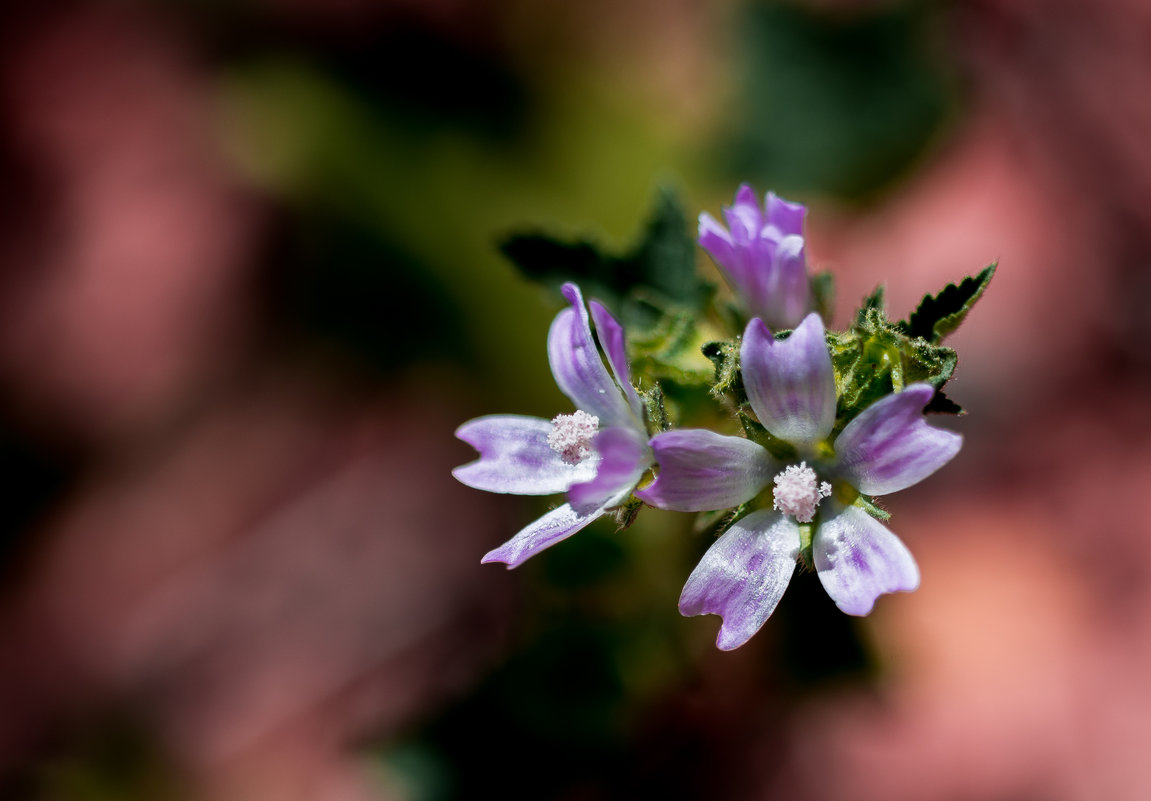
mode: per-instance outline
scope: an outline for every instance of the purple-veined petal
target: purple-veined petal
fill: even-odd
[[[625,500],[651,463],[651,452],[646,440],[646,435],[628,427],[615,427],[601,430],[594,438],[594,447],[599,456],[599,466],[593,479],[571,486],[568,496],[569,503],[579,513],[587,513],[599,507],[612,508]]]
[[[658,468],[656,479],[648,486],[635,492],[641,500],[655,507],[677,511],[701,511],[722,509],[736,506],[754,497],[769,483],[777,468],[766,450],[750,440],[732,436],[726,436],[702,429],[680,429],[657,434],[650,442]]]
[[[607,357],[615,378],[623,392],[638,424],[643,418],[643,407],[637,394],[631,383],[630,368],[626,353],[626,340],[624,329],[605,307],[596,300],[592,300],[588,303],[599,341]]]
[[[760,421],[774,436],[796,445],[810,444],[827,437],[834,425],[836,397],[835,378],[831,360],[824,338],[824,327],[818,315],[812,313],[784,340],[777,342],[761,319],[753,319],[747,326],[741,348],[741,371],[749,400]]]
[[[543,550],[569,537],[603,515],[604,509],[597,509],[587,515],[581,515],[574,511],[569,504],[564,504],[541,517],[521,530],[507,542],[488,553],[481,559],[481,563],[501,562],[506,564],[509,569],[516,567]]]
[[[717,264],[726,271],[734,268],[736,264],[735,246],[729,233],[710,213],[703,212],[699,215],[698,230],[698,241],[701,247],[708,251]]]
[[[962,435],[928,425],[921,411],[934,395],[934,389],[926,382],[907,386],[902,392],[887,396],[872,404],[848,424],[836,439],[835,448],[839,473],[863,493],[870,495],[890,493],[913,485],[937,470],[956,455],[962,444]]]
[[[530,495],[545,495],[567,491],[573,484],[589,480],[595,475],[597,458],[588,458],[575,465],[564,462],[548,443],[548,435],[552,429],[552,423],[541,418],[513,415],[489,415],[466,422],[457,429],[456,436],[479,451],[480,459],[453,469],[453,476],[467,486],[491,492]]]
[[[720,650],[731,650],[743,644],[759,630],[777,606],[794,572],[801,542],[798,525],[777,512],[762,509],[746,516],[735,523],[710,547],[686,582],[679,601],[680,613],[686,616],[717,614],[724,620],[716,641]]]
[[[897,536],[859,507],[850,506],[819,526],[813,541],[813,555],[817,573],[827,593],[844,613],[855,615],[866,615],[872,610],[875,600],[882,594],[900,591],[914,591],[919,585],[920,577],[918,568],[911,554]]]
[[[786,235],[779,241],[772,256],[773,267],[768,276],[768,284],[764,294],[764,320],[769,326],[778,330],[796,328],[812,309],[812,298],[806,264],[805,243],[802,237],[795,235]]]
[[[766,243],[756,240],[735,242],[729,232],[709,214],[704,212],[699,217],[699,245],[709,252],[724,278],[738,297],[750,308],[756,308],[758,298],[763,296],[763,282],[765,278],[766,268],[770,266],[770,256],[764,260],[759,255]]]
[[[548,337],[549,362],[558,387],[573,403],[577,408],[599,417],[601,424],[606,426],[626,424],[631,415],[629,406],[603,362],[592,335],[588,313],[579,290],[573,283],[563,285],[563,293],[573,306],[558,313],[551,326]]]
[[[793,203],[785,200],[772,192],[768,192],[765,199],[765,213],[768,225],[775,229],[778,233],[778,238],[789,235],[797,235],[802,236],[804,219],[806,212],[806,207],[800,203]]]
[[[763,214],[756,198],[754,190],[747,184],[742,184],[737,191],[732,205],[723,208],[723,214],[730,230],[732,239],[737,245],[745,243],[758,238],[764,222]]]

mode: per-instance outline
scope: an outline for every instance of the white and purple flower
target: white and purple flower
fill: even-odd
[[[793,446],[798,456],[787,464],[751,440],[700,430],[675,430],[656,435],[651,442],[659,468],[656,480],[635,494],[651,506],[680,511],[718,510],[744,504],[772,484],[772,503],[739,519],[711,545],[687,581],[678,604],[682,615],[718,614],[723,620],[716,645],[727,651],[745,643],[771,615],[788,585],[803,547],[801,524],[814,523],[811,543],[814,565],[823,586],[842,612],[866,616],[880,594],[917,589],[920,575],[914,559],[897,536],[853,502],[861,493],[870,496],[893,492],[914,485],[947,463],[961,449],[961,435],[930,426],[921,412],[935,392],[928,383],[915,383],[872,404],[847,424],[832,443],[828,441],[836,422],[836,380],[820,317],[810,313],[785,340],[775,340],[762,319],[750,321],[741,344],[741,371],[749,403],[769,433]]]
[[[773,330],[793,329],[813,307],[814,300],[807,275],[803,226],[806,210],[803,205],[787,202],[769,191],[762,209],[758,203],[753,189],[744,183],[736,193],[733,205],[722,210],[729,228],[725,228],[706,211],[699,216],[698,242],[711,256],[751,316],[762,318]]]
[[[552,323],[548,337],[549,363],[558,387],[574,404],[578,411],[549,420],[519,415],[490,415],[471,420],[458,428],[455,435],[478,450],[481,458],[453,470],[453,476],[466,485],[486,491],[526,495],[568,494],[568,502],[544,515],[482,558],[482,562],[502,562],[513,568],[548,547],[576,533],[610,509],[625,502],[653,460],[643,419],[643,405],[631,384],[623,328],[603,306],[593,299],[586,307],[577,285],[566,283],[561,290],[572,306],[561,311]],[[591,328],[592,319],[610,371],[606,367]]]

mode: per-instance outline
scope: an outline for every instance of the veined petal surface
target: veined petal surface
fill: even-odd
[[[879,595],[899,591],[913,591],[919,586],[920,574],[915,561],[906,547],[895,534],[858,507],[850,506],[819,526],[813,541],[813,556],[818,576],[828,594],[844,613],[861,616],[869,613]]]
[[[564,284],[562,291],[573,306],[558,313],[551,326],[548,337],[549,362],[557,385],[576,407],[599,418],[602,426],[626,425],[631,415],[628,404],[603,362],[591,331],[588,313],[579,290],[573,283]]]
[[[766,450],[752,441],[737,437],[721,435],[705,429],[681,429],[661,433],[652,438],[651,445],[658,468],[656,479],[648,486],[635,492],[641,500],[658,508],[687,512],[723,509],[736,506],[754,497],[769,483],[775,472],[776,465]]]
[[[569,489],[568,500],[577,513],[588,513],[599,507],[611,508],[623,502],[631,492],[651,462],[651,451],[644,435],[633,429],[625,427],[616,427],[601,430],[594,439],[594,447],[599,456],[599,466],[593,479],[575,484]]]
[[[565,463],[548,444],[548,436],[552,429],[552,422],[541,418],[515,415],[490,415],[471,420],[460,426],[455,433],[458,438],[472,446],[480,453],[480,459],[453,469],[453,476],[467,486],[491,492],[527,495],[543,495],[566,492],[573,484],[589,480],[595,475],[598,459],[591,457],[575,465]]]
[[[912,486],[940,468],[957,454],[962,444],[962,435],[934,427],[927,423],[922,411],[934,394],[934,389],[926,382],[907,386],[902,392],[887,396],[872,404],[848,424],[837,438],[835,444],[836,458],[840,474],[866,495],[875,495],[893,492]]]
[[[708,251],[712,257],[722,268],[727,269],[735,262],[734,243],[728,231],[709,212],[703,212],[699,215],[698,226],[698,241],[701,247]]]
[[[766,194],[765,203],[765,215],[767,219],[767,225],[773,228],[777,238],[792,235],[802,236],[804,219],[806,214],[806,208],[803,204],[789,202],[770,191]]]
[[[688,579],[680,597],[679,608],[683,615],[718,614],[723,620],[716,645],[722,650],[731,650],[743,644],[760,629],[776,607],[792,577],[800,548],[800,534],[798,525],[777,512],[763,509],[740,519],[712,544]]]
[[[623,327],[606,308],[596,300],[592,300],[588,303],[599,341],[607,357],[616,381],[624,394],[635,418],[637,426],[643,420],[643,408],[637,393],[631,383],[630,368],[626,353],[626,339]]]
[[[730,230],[732,239],[737,245],[751,241],[759,238],[764,222],[763,213],[759,206],[754,190],[747,184],[742,184],[737,191],[732,205],[723,209],[724,216]]]
[[[824,337],[824,327],[818,315],[812,312],[785,340],[776,341],[762,320],[754,318],[747,326],[741,348],[741,369],[748,398],[760,421],[773,435],[795,445],[807,445],[826,438],[834,425],[836,398],[835,378],[831,360]]]
[[[778,243],[771,257],[773,266],[768,275],[768,284],[763,293],[761,315],[768,325],[779,330],[796,328],[812,308],[812,299],[806,265],[805,242],[799,235],[786,235]]]
[[[589,514],[580,515],[568,504],[564,504],[541,517],[517,533],[512,539],[488,553],[481,559],[481,563],[500,562],[506,564],[509,569],[516,567],[543,550],[569,537],[603,515],[604,509],[598,509]]]

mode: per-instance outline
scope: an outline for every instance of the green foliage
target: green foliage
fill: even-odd
[[[883,302],[883,288],[879,287],[863,301],[852,327],[848,332],[828,332],[827,339],[836,375],[838,400],[837,431],[861,411],[884,396],[915,382],[928,382],[938,390],[953,376],[958,359],[953,349],[930,343],[920,337],[912,338],[903,331],[903,323],[892,323],[887,317]],[[948,401],[939,404],[933,411],[958,414],[962,409]]]
[[[750,404],[744,404],[739,413],[740,422],[748,438],[766,449],[772,456],[781,461],[792,461],[798,456],[797,451],[793,445],[774,436],[761,424],[752,418]]]
[[[949,284],[937,295],[926,295],[907,321],[898,323],[900,330],[911,337],[920,337],[932,344],[939,343],[962,323],[968,312],[984,293],[996,271],[997,263],[992,263],[977,275],[967,277],[957,285]]]
[[[740,398],[744,397],[744,392],[740,367],[740,350],[738,340],[708,342],[701,352],[714,364],[714,377],[710,391],[713,397],[723,400],[730,392]]]
[[[940,391],[953,375],[957,365],[957,355],[954,350],[938,343],[948,334],[955,330],[985,290],[994,272],[995,265],[991,265],[979,274],[947,287],[937,295],[926,297],[909,321],[892,322],[886,314],[884,286],[879,286],[863,300],[848,331],[827,331],[826,339],[836,376],[838,402],[836,433],[866,408],[883,397],[916,382],[928,382],[938,391],[925,410],[931,413],[963,414],[962,408]],[[703,348],[703,353],[713,364],[714,373],[709,390],[715,399],[729,403],[738,411],[747,436],[782,458],[787,456],[777,452],[779,444],[766,442],[763,437],[771,437],[754,421],[752,411],[747,406],[740,371],[739,338],[709,342]],[[929,337],[912,333],[921,330],[929,331]]]
[[[671,424],[666,407],[665,398],[662,387],[658,382],[654,382],[651,386],[643,389],[639,392],[639,396],[645,407],[648,426],[650,430],[657,433],[671,429]]]
[[[888,511],[880,507],[867,496],[860,494],[853,503],[861,508],[874,518],[882,521],[886,521],[890,519],[891,515]]]
[[[884,305],[884,290],[881,286],[863,300],[852,327],[847,333],[828,332],[828,342],[836,372],[839,397],[839,424],[840,428],[866,407],[883,396],[914,382],[928,382],[938,391],[925,410],[932,413],[961,414],[963,409],[941,391],[956,369],[957,355],[954,350],[939,343],[959,326],[986,289],[997,266],[992,264],[975,276],[966,278],[958,284],[950,284],[935,296],[926,296],[908,321],[891,322],[887,317]]]
[[[672,307],[657,315],[649,328],[630,332],[629,345],[634,372],[655,381],[672,381],[685,386],[706,386],[712,377],[712,368],[702,354],[703,339],[698,314],[686,310]]]
[[[634,496],[630,496],[624,505],[614,510],[613,514],[616,524],[616,530],[621,531],[625,530],[634,524],[644,504],[639,499]]]
[[[701,313],[711,299],[713,287],[697,275],[695,240],[688,226],[683,206],[673,189],[663,188],[658,192],[654,208],[634,246],[620,255],[607,252],[598,243],[588,240],[564,241],[546,233],[521,233],[508,236],[499,247],[527,278],[556,287],[566,281],[574,281],[608,300],[623,313],[625,325],[647,327],[671,308]]]

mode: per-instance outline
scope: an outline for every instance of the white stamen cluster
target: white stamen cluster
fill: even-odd
[[[817,485],[817,476],[813,469],[807,467],[804,461],[797,465],[791,465],[774,477],[774,508],[788,515],[794,516],[797,522],[808,523],[812,521],[817,507],[821,499],[831,495],[832,487],[827,481]]]
[[[572,414],[556,416],[552,421],[553,427],[548,436],[548,445],[559,454],[564,462],[570,464],[577,464],[593,452],[592,439],[598,430],[599,418],[579,409]]]

